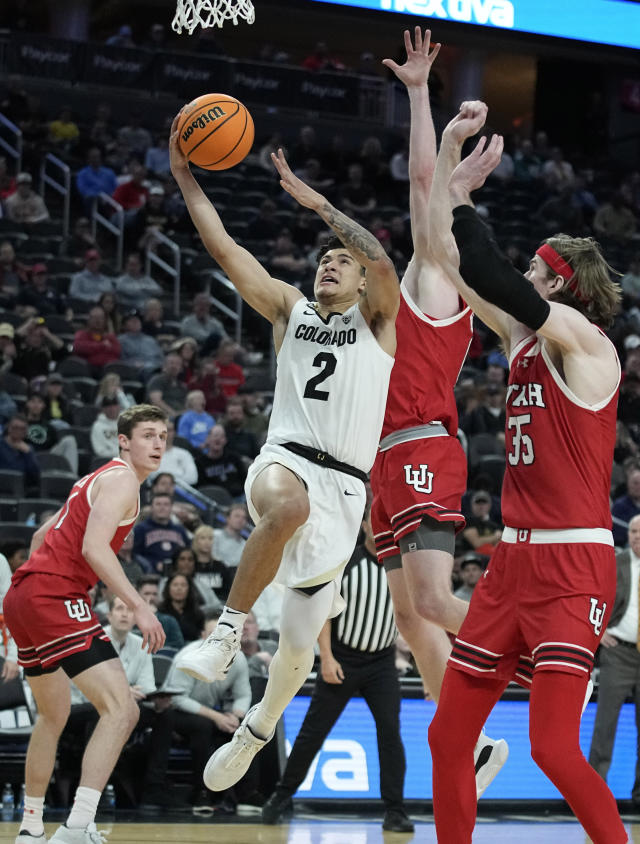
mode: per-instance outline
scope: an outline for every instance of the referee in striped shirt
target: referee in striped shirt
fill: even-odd
[[[335,619],[327,621],[319,636],[321,666],[308,710],[276,789],[262,809],[263,824],[276,824],[293,811],[292,797],[302,783],[317,752],[350,699],[358,694],[364,698],[376,722],[380,773],[380,793],[385,806],[383,830],[412,833],[415,827],[405,812],[403,793],[406,763],[399,722],[401,694],[395,663],[395,641],[397,634],[385,571],[377,560],[370,519],[370,509],[368,505],[363,522],[364,543],[357,546],[343,573],[341,593],[346,603],[345,611]]]

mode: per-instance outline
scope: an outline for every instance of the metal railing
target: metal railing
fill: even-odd
[[[91,215],[92,235],[96,237],[97,230],[99,225],[116,238],[116,270],[121,272],[123,264],[124,222],[124,210],[122,206],[106,193],[102,193],[94,200]],[[105,204],[111,208],[113,212],[110,218],[105,216],[100,209],[99,201]]]
[[[174,309],[175,319],[179,318],[180,311],[181,283],[181,259],[180,246],[161,232],[155,232],[147,241],[145,249],[145,273],[150,276],[151,265],[159,267],[173,279],[173,287]],[[162,245],[170,251],[174,262],[170,265],[164,258],[155,251],[157,245]]]
[[[242,326],[243,301],[237,290],[224,273],[216,269],[212,269],[205,274],[208,280],[208,290],[212,303],[223,313],[227,315],[230,319],[234,321],[234,338],[237,343],[240,343]],[[214,295],[211,289],[211,282],[214,282],[233,294],[235,301],[235,309],[231,308]]]
[[[22,130],[0,112],[0,125],[4,131],[4,134],[9,134],[13,139],[13,143],[5,138],[0,132],[0,148],[4,150],[15,162],[15,168],[16,172],[20,172],[22,168],[23,144],[23,139]]]
[[[40,192],[44,200],[44,198],[47,186],[63,197],[63,235],[66,239],[69,234],[70,210],[71,188],[71,172],[70,167],[57,157],[50,153],[48,153],[41,162],[40,169]],[[57,169],[61,175],[61,179],[58,180],[47,172],[47,164]]]

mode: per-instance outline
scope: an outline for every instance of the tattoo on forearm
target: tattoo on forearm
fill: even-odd
[[[321,215],[347,247],[363,254],[368,259],[374,261],[386,255],[382,246],[376,238],[368,231],[327,202],[321,209]]]

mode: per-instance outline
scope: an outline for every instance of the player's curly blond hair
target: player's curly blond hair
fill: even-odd
[[[573,275],[558,292],[552,294],[548,300],[568,305],[577,309],[591,321],[603,328],[610,327],[619,308],[622,295],[620,285],[611,277],[621,275],[609,265],[603,256],[600,245],[591,237],[574,237],[564,234],[558,234],[545,240],[570,266],[573,271]],[[554,275],[554,271],[549,268],[549,276]]]

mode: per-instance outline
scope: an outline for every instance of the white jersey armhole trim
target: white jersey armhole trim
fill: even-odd
[[[133,524],[138,518],[140,511],[140,499],[138,494],[138,497],[135,516],[132,519],[119,522],[118,526],[125,526]],[[91,492],[94,484],[98,477],[97,473],[86,488],[86,496],[89,509],[92,509]],[[122,464],[119,466],[113,466],[99,474],[105,474],[113,469],[126,468],[131,471],[133,471],[126,462],[118,458],[112,458]]]
[[[621,369],[619,360],[616,353],[617,371],[618,369],[616,384],[612,392],[604,399],[594,404],[588,404],[576,396],[561,377],[554,365],[547,351],[546,345],[543,340],[541,344],[542,357],[553,379],[563,394],[574,404],[584,409],[596,412],[607,406],[615,395],[619,387],[621,376]]]
[[[530,341],[532,337],[537,336],[533,333],[528,335],[518,342],[515,347],[511,350],[508,361],[510,368],[515,358],[525,344]]]
[[[468,305],[451,317],[438,320],[432,319],[421,310],[413,299],[403,278],[400,287],[401,294],[408,306],[420,320],[434,327],[445,327],[454,323],[469,315],[471,324],[473,319],[473,313]]]

